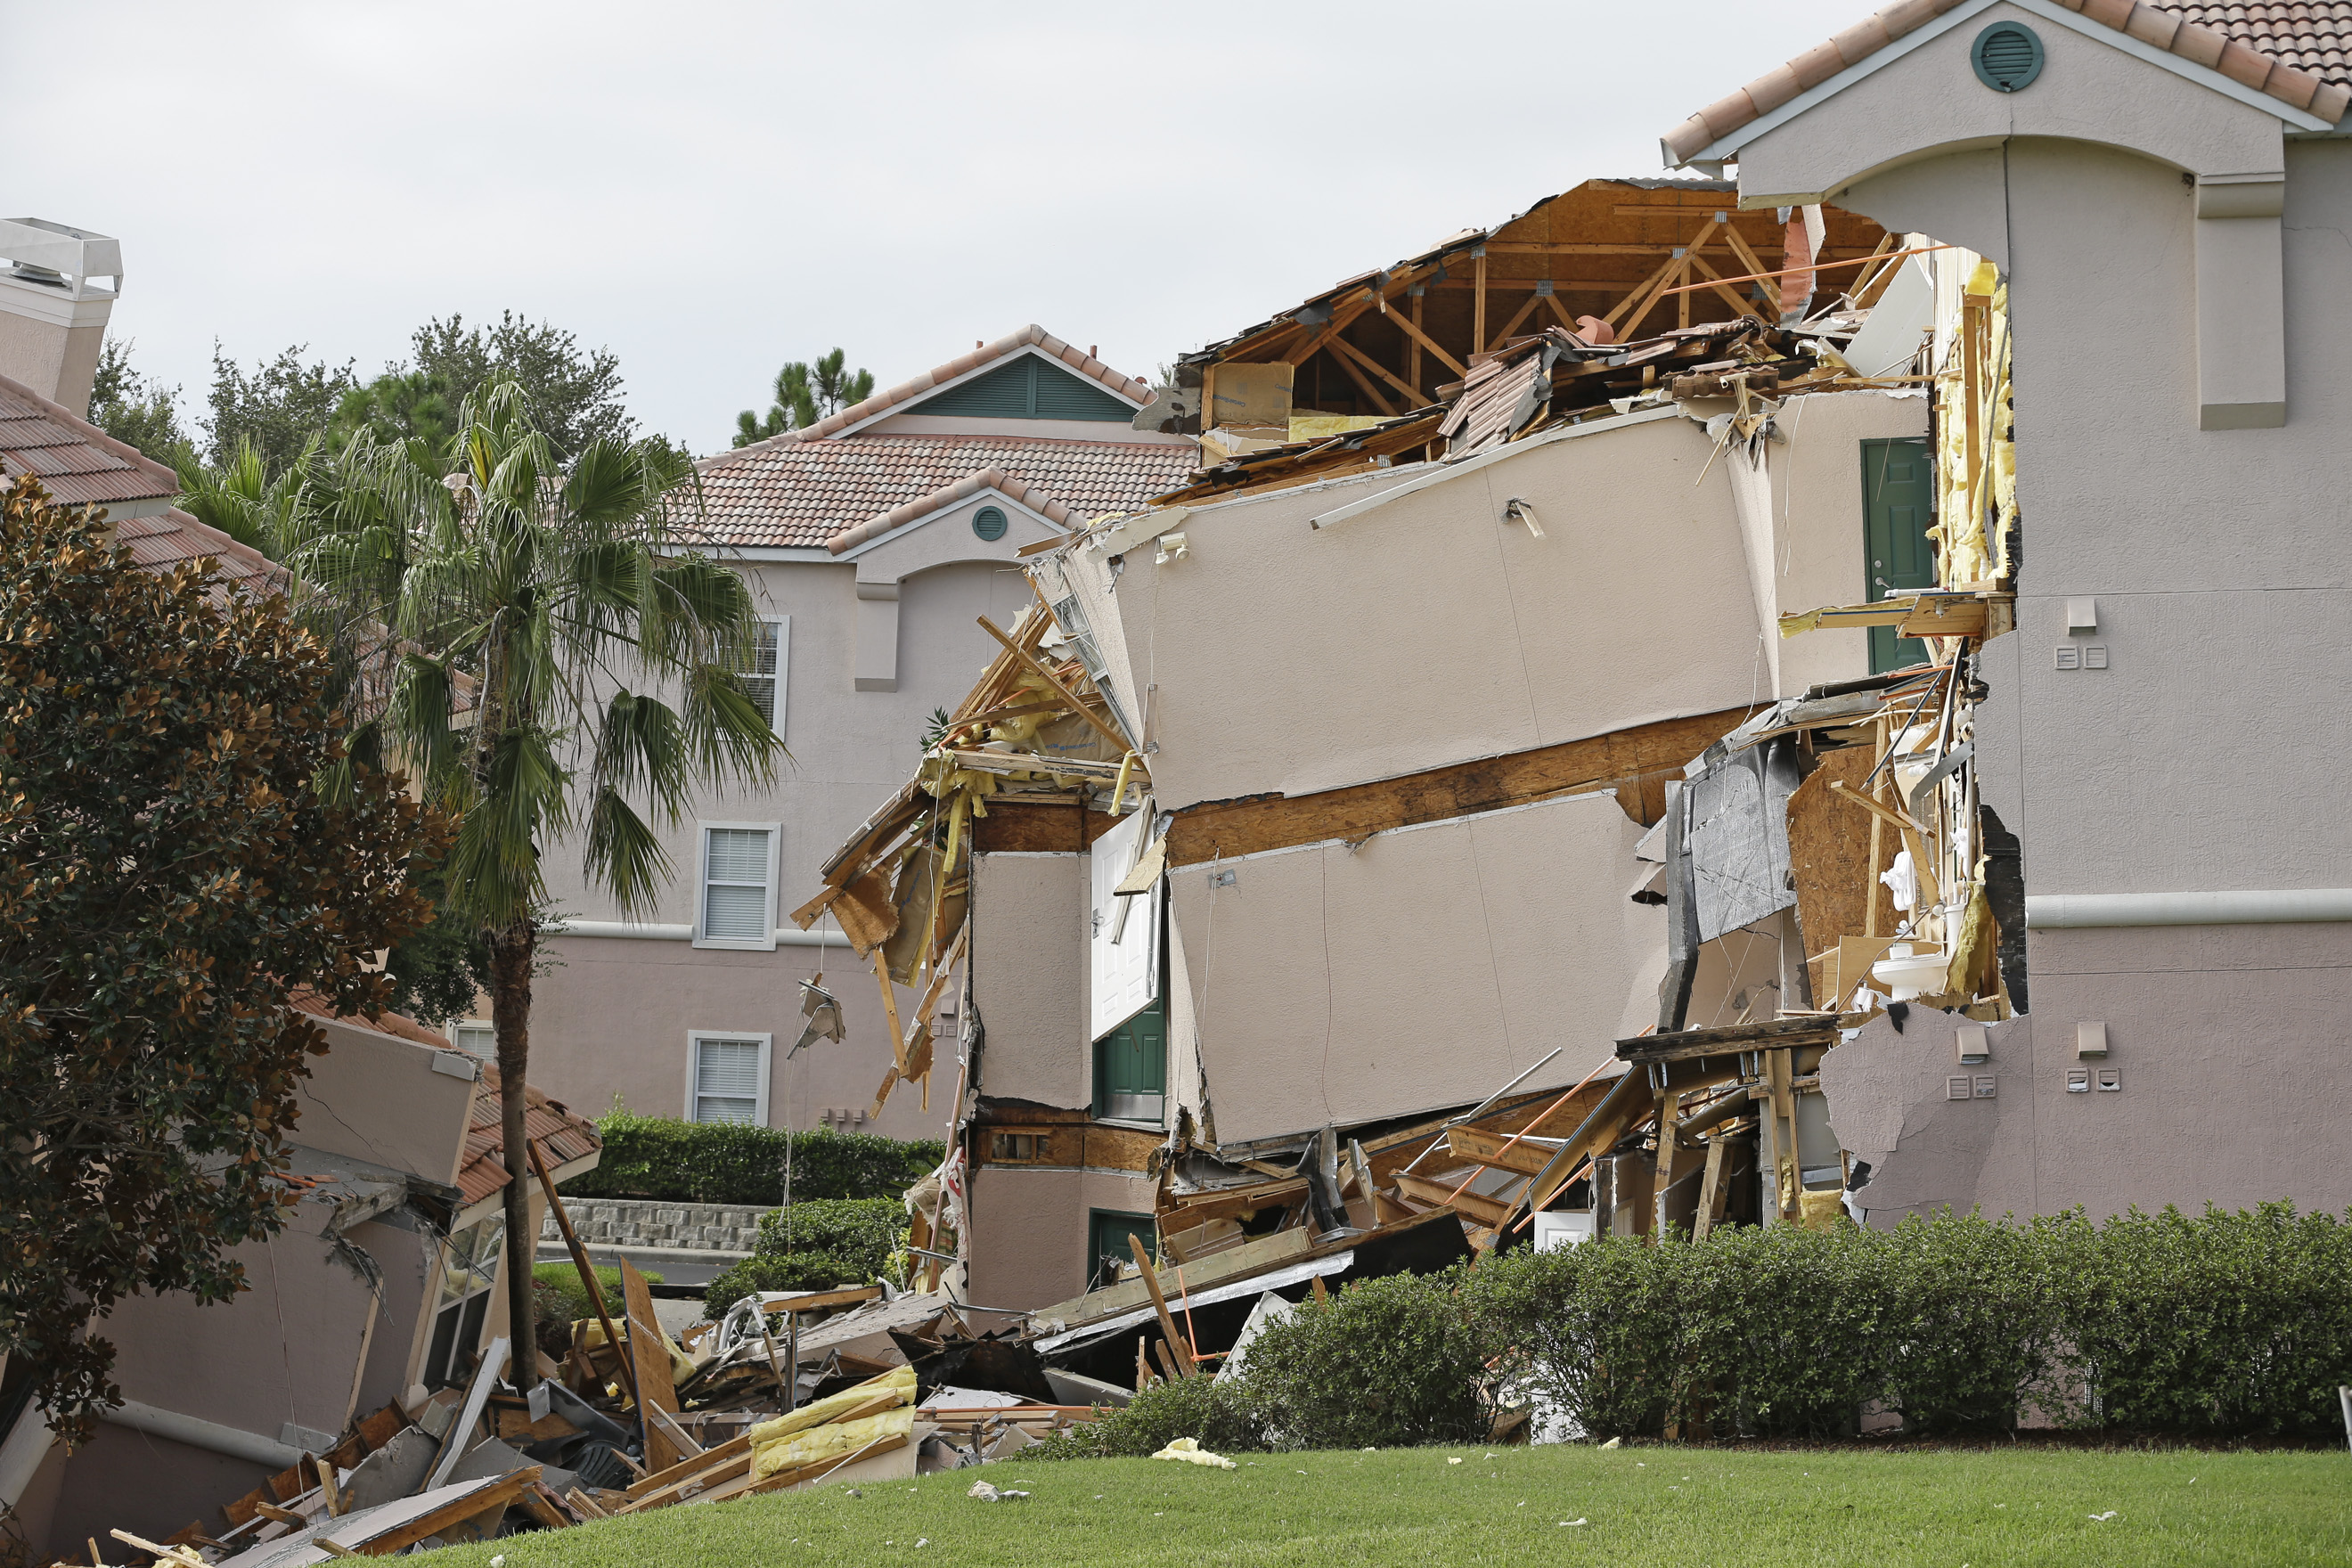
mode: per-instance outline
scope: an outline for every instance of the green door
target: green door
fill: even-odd
[[[1166,1017],[1163,1001],[1155,1001],[1096,1044],[1094,1114],[1099,1119],[1147,1123],[1156,1126],[1163,1124],[1166,1085]]]
[[[1133,1257],[1129,1239],[1131,1235],[1141,1238],[1146,1255],[1157,1261],[1155,1222],[1151,1215],[1115,1211],[1089,1210],[1088,1271],[1087,1289],[1093,1289],[1109,1282],[1113,1276],[1108,1261],[1115,1258],[1122,1264],[1131,1264]]]
[[[1861,443],[1865,501],[1867,599],[1872,602],[1937,585],[1934,552],[1926,533],[1933,514],[1933,492],[1929,445],[1924,437],[1866,439]],[[1929,652],[1918,638],[1898,638],[1894,626],[1869,627],[1872,672],[1880,673],[1927,661]]]

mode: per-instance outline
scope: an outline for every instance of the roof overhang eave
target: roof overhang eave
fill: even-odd
[[[2050,23],[2105,44],[2276,118],[2292,131],[2322,132],[2336,129],[2330,121],[2150,43],[2073,12],[2053,0],[1969,0],[1962,5],[1898,37],[1864,58],[1678,161],[1662,141],[1666,167],[1717,168],[1737,161],[1740,148],[1776,129],[1879,69],[2000,4],[2013,5]],[[1750,194],[1741,191],[1741,206],[1783,205],[1788,193]]]

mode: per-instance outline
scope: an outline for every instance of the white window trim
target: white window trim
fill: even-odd
[[[782,830],[781,822],[699,821],[697,825],[697,876],[693,943],[697,948],[772,952],[776,946],[777,907],[779,889]],[[761,937],[753,939],[713,938],[705,934],[704,924],[707,918],[709,877],[708,852],[710,831],[725,829],[765,831],[769,837],[766,896]]]
[[[682,1117],[689,1122],[697,1121],[698,1044],[702,1040],[755,1040],[759,1046],[757,1083],[753,1125],[767,1126],[769,1120],[770,1071],[773,1036],[771,1032],[706,1028],[691,1030],[688,1033]]]
[[[492,1031],[491,1054],[479,1059],[496,1061],[495,1022],[488,1018],[455,1018],[447,1025],[446,1033],[452,1048],[474,1056],[458,1040],[460,1029],[478,1028]]]
[[[788,680],[791,616],[755,616],[758,621],[775,627],[777,644],[774,696],[770,720],[772,732],[782,741],[785,733],[788,707]]]

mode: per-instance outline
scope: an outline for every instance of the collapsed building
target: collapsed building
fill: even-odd
[[[2347,1200],[2342,1176],[2313,1160],[2348,1088],[2318,1020],[2341,995],[2341,834],[2323,828],[2290,860],[2221,825],[2250,721],[2284,700],[2236,658],[2202,663],[2177,696],[2178,658],[2124,659],[2133,625],[2172,642],[2287,635],[2261,584],[2340,591],[2216,519],[2219,475],[2309,558],[2328,563],[2266,463],[2334,490],[2332,335],[2295,368],[2282,301],[2321,323],[2334,262],[2282,245],[2342,200],[2344,63],[2284,23],[2249,44],[2163,8],[1953,4],[1899,5],[1678,129],[1672,156],[1738,188],[1709,199],[1783,225],[1789,241],[1722,285],[1652,279],[1606,312],[1528,298],[1430,388],[1433,324],[1460,316],[1395,288],[1461,278],[1475,242],[1368,276],[1200,355],[1141,417],[1201,425],[1205,468],[1144,512],[1098,519],[1024,553],[1035,596],[915,778],[823,866],[826,890],[803,909],[927,984],[891,1077],[921,1084],[951,1064],[955,1152],[919,1203],[935,1270],[971,1299],[1032,1309],[1066,1331],[1148,1320],[1129,1260],[1142,1240],[1192,1303],[1238,1313],[1259,1289],[1383,1265],[1375,1255],[1444,1217],[1461,1253],[1538,1237],[1870,1222],[1941,1209]],[[2113,289],[2081,226],[2088,202],[2162,285]],[[1885,226],[1848,271],[1794,240],[1862,213]],[[2217,1089],[2196,1064],[2252,1027],[2267,1047]],[[2216,1115],[2245,1121],[2242,1154],[2181,1162]],[[1757,308],[1668,324],[1656,307],[1674,293]],[[2331,670],[2343,652],[2298,643],[2279,665]],[[2285,1102],[2305,1137],[2252,1135]],[[2309,791],[2325,749],[2279,761]],[[2119,493],[2155,525],[2117,533]],[[1385,331],[1384,358],[1340,333]]]

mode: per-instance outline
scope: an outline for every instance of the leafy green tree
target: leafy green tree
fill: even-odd
[[[326,445],[339,449],[347,445],[352,436],[364,430],[375,443],[422,441],[434,459],[445,457],[456,428],[457,403],[446,376],[419,370],[393,370],[344,394],[325,433]]]
[[[208,396],[205,457],[215,468],[232,466],[241,447],[249,445],[259,454],[266,475],[280,475],[292,467],[307,447],[326,430],[344,395],[358,385],[352,361],[338,368],[322,362],[302,363],[307,345],[293,345],[248,372],[224,355],[216,342],[214,352],[214,382]]]
[[[667,521],[693,469],[664,444],[597,437],[563,465],[519,384],[505,381],[467,400],[460,412],[455,471],[422,461],[415,445],[353,447],[338,461],[350,471],[317,513],[319,531],[289,559],[339,606],[346,626],[384,626],[403,641],[386,647],[388,701],[364,720],[361,749],[403,758],[461,825],[446,866],[446,909],[480,932],[488,952],[491,1007],[504,1098],[508,1235],[529,1237],[530,1173],[523,1128],[531,991],[541,922],[548,910],[542,855],[576,829],[588,874],[631,916],[645,916],[673,868],[635,795],[663,823],[681,821],[698,783],[770,778],[781,744],[732,674],[757,623],[745,582],[717,561],[675,548]],[[529,1269],[509,1270],[510,1322],[531,1322]],[[641,677],[656,689],[631,690],[623,678]]]
[[[558,462],[576,458],[596,442],[625,443],[635,434],[635,425],[624,409],[617,356],[607,349],[583,351],[573,333],[507,311],[495,326],[467,328],[460,315],[433,320],[412,334],[413,371],[438,386],[448,404],[460,406],[500,383],[512,383],[520,389],[531,417]],[[407,373],[411,368],[394,365],[392,371]]]
[[[340,1012],[376,1016],[390,986],[369,961],[424,922],[429,910],[409,876],[439,855],[446,831],[381,773],[354,769],[336,803],[317,787],[321,773],[341,763],[344,721],[327,696],[324,650],[270,603],[217,592],[201,563],[159,576],[137,569],[94,510],[55,506],[37,485],[24,480],[0,493],[0,1356],[36,1369],[34,1394],[69,1436],[88,1438],[97,1409],[117,1401],[111,1344],[91,1330],[124,1295],[174,1290],[218,1302],[246,1288],[233,1248],[281,1229],[293,1201],[280,1180],[307,1056],[325,1051],[324,1036],[288,1002],[303,986]]]
[[[383,965],[393,983],[389,1008],[436,1027],[472,1013],[478,994],[488,989],[491,979],[488,945],[478,924],[449,907],[446,868],[437,865],[418,878],[419,889],[435,904],[433,921],[394,946],[387,954]]]
[[[133,342],[108,339],[102,346],[89,405],[89,419],[101,430],[158,461],[172,462],[177,450],[186,445],[186,437],[179,426],[176,401],[179,390],[139,374],[129,359]]]
[[[740,412],[733,445],[736,448],[795,429],[809,427],[819,420],[871,396],[875,380],[870,370],[845,371],[845,352],[838,347],[812,363],[793,361],[781,367],[773,384],[774,401],[764,418],[749,409]]]

